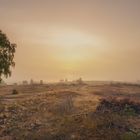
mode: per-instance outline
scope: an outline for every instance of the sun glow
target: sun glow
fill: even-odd
[[[81,32],[69,30],[54,30],[56,31],[52,31],[50,38],[50,43],[56,46],[66,47],[68,50],[68,46],[69,48],[76,47],[85,47],[87,45],[97,45],[97,40],[91,36],[83,33]]]
[[[74,71],[79,69],[83,63],[84,61],[84,63],[89,60],[88,59],[89,57],[93,57],[93,49],[95,53],[98,47],[101,46],[101,42],[98,38],[93,36],[94,35],[87,34],[79,31],[73,30],[60,29],[62,30],[54,29],[56,30],[52,30],[49,32],[49,36],[47,39],[47,47],[48,45],[51,51],[51,54],[53,54],[54,58],[57,63],[61,68],[62,69],[68,71]]]

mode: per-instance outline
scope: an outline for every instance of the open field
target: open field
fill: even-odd
[[[94,140],[139,140],[140,124],[140,86],[133,84],[128,84],[94,83],[90,82],[85,84],[74,84],[70,83],[66,84],[58,83],[60,84],[29,85],[9,86],[1,86],[0,89],[0,140]],[[12,94],[14,88],[17,92],[16,94]]]

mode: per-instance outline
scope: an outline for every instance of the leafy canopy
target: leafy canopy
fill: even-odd
[[[14,67],[15,65],[14,59],[14,55],[16,50],[16,44],[10,43],[9,39],[7,38],[6,34],[4,34],[0,29],[0,83],[2,80],[2,76],[6,76],[4,77],[8,78],[6,77],[11,76],[11,67]]]

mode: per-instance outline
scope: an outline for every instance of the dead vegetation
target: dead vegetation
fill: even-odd
[[[28,86],[30,97],[25,97],[21,100],[16,98],[12,98],[12,102],[6,103],[8,102],[3,96],[0,101],[0,139],[11,140],[88,140],[140,140],[140,104],[139,100],[134,100],[134,98],[122,98],[119,94],[117,99],[115,95],[114,97],[105,98],[101,95],[97,103],[98,95],[90,94],[94,91],[99,90],[106,88],[105,85],[103,87],[99,86],[100,87],[93,86],[93,89],[85,85],[77,87],[57,85],[50,86],[52,87],[46,86],[43,92],[36,94],[31,94],[31,90]],[[15,96],[21,96],[21,92]],[[18,91],[21,91],[18,86]],[[39,90],[43,87],[38,87]],[[28,92],[26,88],[26,93]],[[135,91],[138,92],[138,90]]]
[[[90,140],[96,139],[99,140],[139,140],[140,138],[140,128],[136,129],[135,127],[129,120],[132,116],[134,120],[135,119],[139,116],[139,112],[137,112],[137,108],[140,108],[140,104],[139,103],[135,103],[126,99],[118,100],[108,98],[110,99],[102,99],[99,104],[96,110],[96,111],[81,114],[77,115],[64,117],[61,121],[58,131],[56,135],[62,136],[64,137],[59,139],[63,139],[68,140],[66,139],[85,140],[88,138]]]

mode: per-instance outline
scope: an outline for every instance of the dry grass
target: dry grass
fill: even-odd
[[[97,103],[98,95],[90,94],[99,90],[101,94],[106,89],[110,87],[110,90],[114,91],[114,86],[106,85],[95,86],[81,85],[71,86],[73,85],[41,85],[36,88],[38,92],[36,93],[32,87],[16,87],[19,92],[15,99],[15,95],[11,95],[11,92],[15,87],[11,87],[8,89],[3,89],[6,93],[2,93],[2,97],[0,103],[0,139],[13,140],[139,140],[140,124],[140,104],[138,100],[134,100],[134,98],[123,98],[119,95],[109,98],[104,98],[104,96],[100,95],[100,99]],[[128,91],[130,95],[132,86],[129,88],[123,87],[123,89],[121,84],[119,92],[123,96],[123,91]],[[138,93],[140,91],[139,87],[138,87],[132,89]],[[26,88],[25,92],[22,92],[25,88]],[[27,96],[22,96],[25,94]]]

